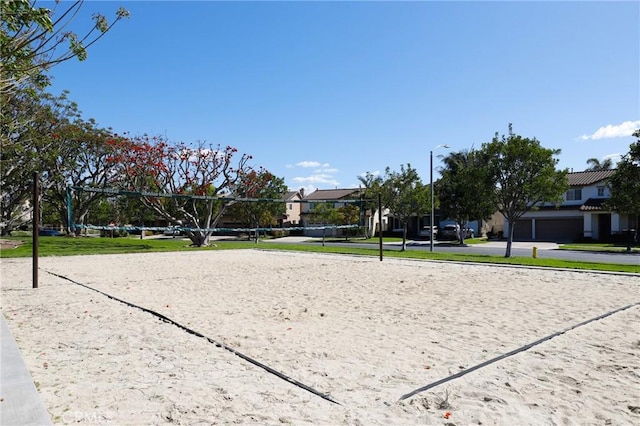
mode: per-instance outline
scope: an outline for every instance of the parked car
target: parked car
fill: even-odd
[[[455,224],[446,224],[440,228],[440,230],[437,236],[438,240],[457,240],[459,233],[459,225]]]
[[[473,228],[468,228],[464,227],[463,230],[463,231],[465,234],[465,239],[470,238],[475,238],[475,232]]]
[[[457,240],[459,237],[460,229],[459,225],[455,224],[447,224],[442,227],[438,235],[438,239],[445,240]],[[475,233],[474,229],[465,227],[462,230],[465,239],[470,238],[475,238]]]
[[[163,235],[168,236],[178,236],[182,234],[182,231],[177,226],[173,226],[168,228],[163,231]]]
[[[435,240],[438,236],[438,227],[436,226],[425,226],[419,231],[418,236],[423,238],[430,239],[433,237]]]

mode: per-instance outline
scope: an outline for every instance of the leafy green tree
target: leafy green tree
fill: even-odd
[[[360,209],[357,205],[351,204],[347,204],[337,208],[337,225],[355,225],[359,224],[360,220]],[[357,230],[346,228],[348,229],[343,229],[345,238],[346,240],[350,236],[357,235]]]
[[[589,166],[587,170],[592,171],[610,170],[613,166],[613,162],[612,162],[611,158],[605,158],[602,162],[598,159],[594,157],[595,158],[590,158],[586,161]]]
[[[632,134],[638,140],[632,143],[628,153],[624,155],[619,163],[617,168],[609,180],[608,184],[611,191],[611,197],[607,202],[607,206],[611,209],[623,214],[629,215],[630,220],[635,217],[635,228],[637,232],[639,226],[640,206],[640,128]],[[629,237],[627,250],[631,251],[631,239]]]
[[[20,93],[5,104],[7,108],[0,120],[0,126],[3,136],[0,157],[0,184],[2,188],[1,206],[2,210],[3,233],[9,233],[29,216],[22,213],[25,205],[30,207],[33,173],[37,172],[40,178],[44,204],[54,203],[47,211],[56,210],[60,216],[54,223],[64,223],[68,231],[66,192],[66,184],[79,185],[102,186],[106,184],[110,165],[105,163],[106,141],[111,135],[109,131],[99,128],[93,120],[82,121],[77,105],[67,99],[66,93],[56,97],[34,87],[37,96]],[[79,222],[86,209],[97,197],[77,194],[74,200],[74,221]]]
[[[429,201],[430,195],[427,185],[423,185],[417,171],[408,164],[406,166],[402,165],[400,172],[393,172],[387,166],[384,180],[381,187],[382,203],[389,211],[392,216],[398,219],[402,226],[403,232],[402,251],[406,251],[406,241],[408,221],[414,216],[419,216],[428,211],[430,205]]]
[[[487,219],[495,212],[494,185],[493,177],[490,172],[485,152],[472,150],[451,153],[443,159],[444,167],[441,171],[442,176],[436,185],[440,208],[444,216],[454,219],[459,225],[461,229],[469,220],[478,219]],[[458,236],[460,244],[464,244],[465,232],[460,232]]]
[[[311,216],[313,217],[313,221],[317,224],[336,224],[340,222],[340,215],[338,211],[332,204],[328,203],[316,203],[311,212]]]
[[[49,106],[35,97],[22,92],[19,96],[15,96],[9,101],[2,99],[3,106],[0,118],[0,186],[2,193],[0,213],[2,217],[2,233],[7,234],[27,220],[31,207],[29,203],[31,193],[32,177],[33,172],[37,170],[36,165],[39,148],[44,142],[44,151],[53,142],[47,139],[45,135],[50,134],[54,115]]]
[[[510,257],[516,221],[528,211],[536,209],[542,202],[557,203],[562,202],[562,195],[568,189],[567,170],[560,171],[556,170],[558,160],[553,157],[560,153],[560,149],[549,149],[542,147],[539,141],[535,138],[531,139],[514,134],[510,123],[508,136],[499,137],[497,131],[491,143],[483,144],[482,150],[488,161],[489,171],[496,185],[495,201],[500,212],[508,222],[508,236],[505,257]]]
[[[316,204],[311,212],[311,214],[314,223],[328,225],[357,225],[360,219],[360,208],[353,204],[348,204],[337,207],[330,203],[325,202]],[[344,235],[347,239],[350,234],[349,230],[345,229]]]
[[[358,224],[360,216],[360,208],[353,204],[347,204],[337,208],[338,218],[338,224],[345,225],[353,225]]]
[[[109,24],[103,15],[94,14],[94,27],[80,36],[69,28],[84,1],[76,1],[71,4],[58,1],[54,10],[36,6],[36,2],[27,0],[4,1],[0,2],[0,79],[0,172],[2,233],[9,232],[25,218],[24,206],[28,204],[32,181],[31,175],[33,171],[42,171],[40,156],[46,155],[51,159],[51,147],[58,143],[52,137],[60,113],[55,106],[60,100],[42,91],[50,82],[49,70],[55,65],[75,57],[83,61],[87,54],[87,48],[108,32],[117,21],[128,16],[128,12],[122,8],[118,10],[115,21]]]
[[[36,6],[36,1],[22,0],[3,0],[0,4],[0,13],[2,17],[0,29],[0,93],[5,99],[20,91],[26,83],[42,88],[49,84],[48,72],[52,66],[76,57],[81,61],[87,58],[87,48],[96,42],[114,26],[121,19],[129,17],[129,12],[122,7],[117,10],[115,19],[111,24],[103,14],[93,14],[94,25],[90,30],[80,35],[68,29],[85,2],[82,0],[75,1],[70,4],[66,2],[57,2],[54,10]]]
[[[41,168],[43,179],[43,202],[51,204],[59,213],[61,222],[69,233],[73,231],[79,235],[80,229],[71,230],[71,225],[68,221],[67,186],[102,188],[110,186],[112,174],[116,166],[107,160],[113,152],[108,142],[114,138],[110,131],[98,127],[94,120],[85,121],[78,118],[72,121],[60,120],[52,136],[56,142],[48,151],[39,154]],[[103,194],[72,191],[72,215],[71,219],[73,223],[84,223],[90,208]]]
[[[259,228],[266,225],[271,226],[277,225],[278,221],[286,211],[286,205],[283,197],[287,189],[283,178],[279,178],[263,168],[256,170],[249,170],[241,173],[238,180],[232,190],[236,197],[254,199],[262,199],[265,201],[239,201],[229,207],[228,213],[241,221],[250,227]],[[275,202],[268,200],[282,199],[282,202]],[[258,238],[258,233],[256,230],[256,242]]]

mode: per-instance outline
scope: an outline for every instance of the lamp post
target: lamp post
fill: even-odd
[[[434,248],[434,233],[433,235],[434,218],[435,214],[434,209],[434,199],[433,176],[433,151],[441,147],[445,148],[449,148],[449,145],[443,144],[438,145],[430,151],[430,176],[431,208],[431,213],[430,220],[431,224],[430,229],[430,251],[433,252]]]

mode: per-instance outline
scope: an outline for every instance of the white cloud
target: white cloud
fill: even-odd
[[[610,159],[612,162],[613,164],[614,169],[618,163],[622,160],[622,154],[620,153],[614,153],[603,156],[603,160],[605,160]]]
[[[315,173],[337,173],[339,169],[335,168],[321,168],[323,169],[318,169],[313,172]]]
[[[580,136],[580,139],[585,140],[594,140],[610,138],[623,137],[631,136],[634,131],[640,127],[640,119],[635,121],[626,121],[620,124],[616,125],[611,125],[611,124],[598,128],[593,134],[589,135],[584,135]]]
[[[302,161],[295,164],[297,166],[305,168],[318,167],[321,165],[319,162],[315,161]]]
[[[291,165],[287,165],[287,168],[295,168],[299,167],[306,168],[313,168],[313,171],[304,172],[309,174],[305,176],[297,176],[286,180],[292,183],[290,185],[298,188],[303,187],[308,194],[319,188],[334,188],[340,186],[340,182],[335,178],[335,174],[339,172],[338,168],[331,167],[330,163],[321,163],[317,161],[302,161]]]
[[[337,186],[341,183],[335,179],[332,175],[324,174],[315,174],[310,176],[302,177],[296,177],[292,178],[292,181],[297,183],[304,184],[325,184],[330,185]]]
[[[375,177],[380,176],[380,171],[376,171],[372,172],[362,172],[359,176],[364,178],[365,177],[367,176],[367,173],[369,173],[373,176]]]

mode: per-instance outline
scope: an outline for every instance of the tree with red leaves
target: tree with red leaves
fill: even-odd
[[[122,189],[138,192],[164,193],[175,194],[171,197],[156,197],[144,195],[140,198],[144,206],[153,211],[174,225],[190,228],[186,233],[194,245],[198,247],[208,245],[212,231],[225,211],[235,201],[228,199],[235,197],[233,191],[240,176],[249,173],[253,169],[247,163],[253,157],[244,154],[234,163],[237,149],[229,146],[225,147],[208,145],[201,143],[194,147],[184,143],[172,144],[162,137],[129,137],[125,135],[109,142],[115,153],[108,160],[118,165],[111,181]]]

